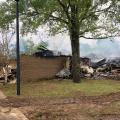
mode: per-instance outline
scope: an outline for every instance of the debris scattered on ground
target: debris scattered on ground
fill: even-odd
[[[91,78],[98,79],[103,79],[105,78],[119,80],[120,78],[120,60],[119,58],[109,59],[110,60],[105,59],[105,58],[97,62],[91,62],[91,60],[86,58],[84,59],[80,59],[81,61],[80,60],[81,64],[80,62],[81,74],[80,72],[81,77]],[[71,74],[71,66],[70,68],[66,68],[62,70],[58,73],[57,72],[56,77],[63,78],[70,78]],[[71,62],[70,63],[71,65]]]
[[[16,79],[16,68],[14,68],[10,66],[9,68],[9,65],[6,69],[7,73],[5,76],[4,70],[3,72],[1,68],[0,75],[0,81],[1,83],[5,83],[5,82],[6,77],[5,79],[6,75],[7,77],[7,82],[11,83],[15,83]]]
[[[66,69],[63,69],[55,75],[57,76],[55,77],[64,78],[69,78],[71,74],[69,69],[65,68]]]

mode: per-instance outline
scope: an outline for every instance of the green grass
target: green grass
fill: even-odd
[[[61,81],[55,80],[45,80],[45,81],[27,82],[23,82],[21,85],[21,96],[24,97],[57,97],[71,97],[76,95],[83,94],[90,96],[93,96],[107,94],[115,92],[120,92],[120,83],[119,81],[105,80],[83,80],[80,84],[74,83],[70,80],[65,80]],[[0,85],[0,89],[8,96],[15,96],[16,94],[16,86],[14,85],[6,85],[4,86]]]

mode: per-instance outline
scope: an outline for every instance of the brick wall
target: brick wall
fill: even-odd
[[[23,55],[25,56],[21,56],[21,76],[22,80],[31,80],[46,79],[53,78],[57,72],[58,73],[65,65],[66,57],[39,57],[39,58],[31,56],[27,56]]]

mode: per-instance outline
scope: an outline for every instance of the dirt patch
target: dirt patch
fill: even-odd
[[[70,98],[39,98],[41,97],[37,98],[38,97],[34,98],[30,97],[26,98],[20,98],[12,97],[8,97],[9,103],[14,107],[32,106],[45,106],[46,104],[49,105],[56,105],[71,104],[90,104],[103,105],[107,105],[115,101],[119,101],[120,99],[120,92],[116,93],[112,93],[107,95],[95,96],[82,96],[84,95],[78,96],[78,95],[74,97]],[[3,104],[3,101],[2,104],[0,100],[0,105],[3,105],[1,106],[6,105],[6,101],[5,100],[5,104]]]
[[[104,115],[104,114],[95,119],[98,120],[120,120],[120,115],[112,114],[108,114]]]
[[[3,107],[0,107],[0,120],[28,120],[21,112],[21,110],[20,112],[17,108],[5,107],[7,108]]]
[[[0,100],[3,99],[7,98],[6,97],[0,90]]]
[[[107,95],[95,96],[87,96],[80,94],[79,96],[77,95],[73,98],[29,98],[31,97],[26,98],[22,98],[8,97],[9,102],[5,101],[0,101],[0,105],[3,106],[9,106],[18,108],[31,120],[119,120],[120,118],[120,112],[116,114],[105,114],[99,113],[105,108],[103,107],[107,106],[116,101],[120,101],[120,92],[116,93],[112,93]]]

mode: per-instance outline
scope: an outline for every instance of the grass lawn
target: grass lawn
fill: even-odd
[[[81,94],[91,96],[101,95],[106,94],[117,92],[119,92],[120,90],[120,81],[106,80],[82,80],[82,82],[78,84],[74,83],[70,80],[61,80],[63,81],[55,80],[45,80],[43,81],[27,82],[23,82],[21,85],[21,97],[55,97],[73,97],[74,95]],[[1,84],[0,89],[8,96],[16,96],[16,86],[14,85],[9,85],[11,84],[3,86]]]
[[[13,107],[20,107],[20,108],[25,115],[31,120],[54,120],[63,119],[69,120],[73,119],[80,120],[120,120],[120,81],[106,80],[82,80],[82,82],[78,84],[77,83],[73,83],[72,80],[62,80],[62,81],[55,79],[57,80],[47,80],[27,82],[22,82],[21,87],[21,96],[19,97],[16,96],[16,87],[15,85],[11,85],[9,84],[4,86],[0,84],[0,88],[8,97],[9,101]],[[79,99],[73,99],[75,102],[72,103],[70,100],[75,97]],[[66,103],[66,102],[67,99],[67,104],[63,104]],[[110,94],[110,93],[114,93],[115,94]],[[103,96],[100,95],[105,95]],[[64,99],[61,98],[66,98]]]

